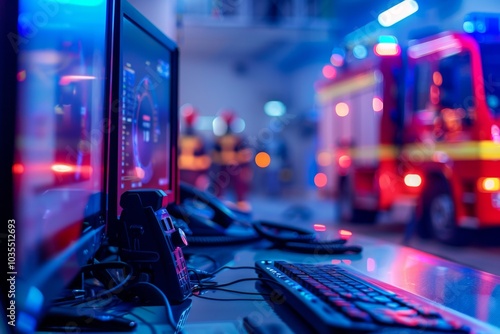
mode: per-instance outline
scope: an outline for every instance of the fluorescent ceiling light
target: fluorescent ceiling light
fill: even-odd
[[[419,7],[416,1],[412,0],[405,0],[381,13],[378,17],[378,21],[382,26],[387,27],[391,26],[409,16],[417,11]]]

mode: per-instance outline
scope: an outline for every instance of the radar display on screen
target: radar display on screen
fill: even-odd
[[[122,68],[121,105],[119,119],[118,162],[118,203],[122,193],[128,190],[138,188],[158,188],[164,190],[170,190],[171,160],[170,156],[171,152],[171,54],[169,50],[128,19],[124,17],[122,36]]]

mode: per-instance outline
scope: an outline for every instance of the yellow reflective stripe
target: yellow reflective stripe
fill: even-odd
[[[377,82],[377,77],[374,71],[369,73],[364,73],[356,76],[352,78],[341,82],[337,84],[331,85],[320,89],[316,95],[316,99],[318,103],[322,104],[326,104],[331,101],[331,100],[343,95],[372,86]]]
[[[400,155],[414,161],[440,161],[440,157],[445,157],[455,160],[500,160],[500,144],[492,141],[472,141],[474,142],[452,143],[433,143],[429,144],[423,143],[415,143],[405,145]],[[395,145],[379,145],[377,146],[366,146],[354,148],[349,150],[351,157],[355,159],[380,159],[385,160],[397,158],[399,151]]]
[[[397,156],[398,152],[396,145],[379,145],[377,146],[366,146],[350,149],[349,152],[350,156],[355,159],[383,159],[381,160],[393,159]]]
[[[480,144],[480,153],[481,159],[486,160],[500,160],[500,144],[499,142],[487,141],[481,141]]]
[[[405,149],[405,154],[408,154],[410,158],[414,157],[423,160],[436,160],[436,155],[442,154],[454,160],[500,160],[500,143],[496,143],[492,141],[472,141],[474,142],[452,143],[438,143],[434,145],[418,144],[407,145]]]

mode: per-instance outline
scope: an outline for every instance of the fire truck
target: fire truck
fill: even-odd
[[[473,21],[466,32],[445,32],[410,42],[403,49],[398,45],[375,45],[373,55],[358,64],[350,65],[332,80],[316,83],[316,101],[320,109],[318,165],[328,181],[322,192],[336,196],[341,206],[342,218],[354,221],[374,222],[387,221],[413,222],[419,235],[423,237],[432,237],[449,244],[462,244],[467,241],[470,229],[500,227],[500,35],[498,30],[490,34],[483,28],[474,29],[477,22]]]

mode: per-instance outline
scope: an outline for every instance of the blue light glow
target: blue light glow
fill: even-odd
[[[381,35],[380,37],[379,35],[378,41],[379,43],[396,44],[398,43],[398,41],[396,37],[391,35]]]
[[[280,101],[268,101],[264,106],[264,112],[269,116],[274,117],[278,117],[283,116],[286,112],[286,106]]]
[[[365,46],[361,45],[357,45],[353,48],[352,52],[354,57],[358,59],[362,59],[366,58],[367,54],[367,49]]]
[[[470,21],[465,21],[463,24],[463,30],[468,33],[473,33],[475,29],[474,23]]]

